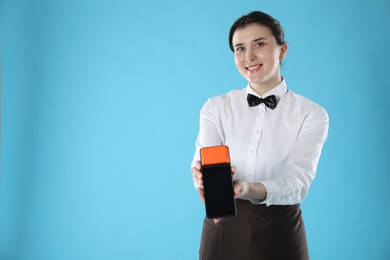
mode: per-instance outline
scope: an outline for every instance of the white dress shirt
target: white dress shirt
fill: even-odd
[[[200,117],[200,129],[196,143],[196,149],[193,162],[199,161],[199,150],[203,147],[219,145],[227,145],[230,151],[231,165],[236,167],[235,179],[241,179],[251,183],[261,182],[266,188],[267,196],[264,201],[250,200],[254,204],[279,205],[290,205],[299,203],[304,199],[315,176],[318,163],[323,145],[327,137],[329,123],[327,112],[317,104],[287,89],[287,86],[284,79],[280,84],[262,96],[256,93],[249,85],[245,88],[240,90],[234,90],[224,95],[208,99],[201,110]],[[276,107],[273,111],[262,104],[255,107],[248,107],[247,97],[248,93],[263,98],[274,94],[278,102]]]

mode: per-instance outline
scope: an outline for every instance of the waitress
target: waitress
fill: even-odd
[[[239,18],[231,27],[229,37],[230,48],[233,52],[236,66],[239,72],[249,82],[245,88],[231,91],[224,95],[208,99],[201,110],[200,117],[200,128],[196,144],[196,149],[192,165],[193,181],[199,193],[200,199],[204,202],[203,184],[199,156],[200,147],[228,145],[234,174],[234,188],[238,215],[221,219],[204,219],[200,249],[200,259],[247,260],[255,259],[280,260],[300,260],[309,259],[304,223],[301,215],[300,204],[308,194],[309,188],[315,176],[322,148],[328,134],[328,116],[324,108],[304,97],[299,95],[288,89],[286,81],[280,74],[280,65],[288,50],[288,46],[284,39],[284,30],[277,20],[263,12],[255,11]]]

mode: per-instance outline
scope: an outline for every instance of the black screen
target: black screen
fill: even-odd
[[[227,216],[231,215],[235,215],[236,211],[235,203],[234,198],[234,194],[232,182],[231,169],[230,165],[226,164],[227,165],[206,166],[202,168],[203,179],[205,198],[206,214],[208,218],[214,218]]]

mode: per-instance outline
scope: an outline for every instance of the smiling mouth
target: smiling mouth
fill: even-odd
[[[257,64],[259,65],[255,65],[249,66],[245,68],[247,72],[252,73],[256,72],[257,70],[261,68],[262,64]]]

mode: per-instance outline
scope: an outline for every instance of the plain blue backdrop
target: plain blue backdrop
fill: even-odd
[[[222,94],[232,89],[245,87],[245,82],[236,70],[227,39],[229,28],[236,18],[252,10],[262,10],[279,19],[285,29],[289,50],[282,72],[290,89],[313,100],[326,108],[330,117],[329,138],[324,147],[316,178],[307,198],[302,204],[311,258],[315,260],[374,259],[390,259],[389,159],[390,107],[387,97],[390,93],[388,83],[390,4],[388,0],[260,1],[189,0],[185,1],[133,0],[92,1],[82,0],[54,1],[0,0],[2,111],[0,197],[0,260],[197,259],[204,209],[192,184],[190,168],[198,128],[199,110],[208,97]]]

